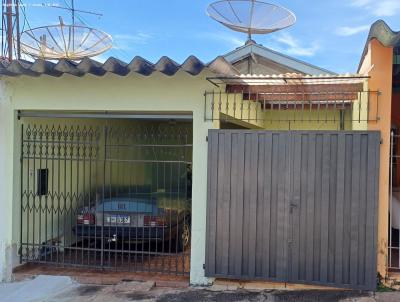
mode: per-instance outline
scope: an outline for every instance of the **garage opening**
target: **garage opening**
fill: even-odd
[[[58,119],[23,117],[21,121],[21,211],[20,262],[39,263],[144,272],[157,272],[184,275],[189,273],[191,220],[192,162],[192,122],[187,120],[155,119],[114,119],[78,118],[57,116]]]

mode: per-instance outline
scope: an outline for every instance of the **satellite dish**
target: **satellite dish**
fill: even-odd
[[[235,31],[247,33],[250,42],[252,34],[268,34],[283,29],[292,25],[296,22],[296,17],[289,9],[272,4],[255,0],[220,0],[209,5],[207,9],[207,14],[213,19],[231,29]]]
[[[112,39],[110,35],[94,28],[78,25],[65,25],[60,17],[60,24],[39,27],[22,32],[20,40],[21,49],[24,53],[36,58],[55,60],[63,59],[80,60],[85,57],[92,57],[103,53],[112,47]]]

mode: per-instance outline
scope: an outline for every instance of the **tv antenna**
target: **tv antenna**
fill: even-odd
[[[78,25],[76,22],[76,13],[80,13],[89,14],[101,17],[103,15],[95,12],[76,9],[74,0],[71,0],[70,5],[64,6],[66,7],[53,4],[48,5],[44,4],[42,6],[71,11],[71,24],[65,24],[63,19],[59,16],[59,24],[55,25],[50,25],[33,28],[22,32],[20,36],[20,47],[22,52],[35,58],[54,60],[66,59],[75,60],[80,60],[86,57],[92,57],[103,53],[112,47],[112,39],[110,35],[100,30],[84,25]]]
[[[296,18],[293,12],[283,7],[277,5],[256,0],[221,0],[210,4],[207,9],[207,13],[212,19],[237,32],[247,33],[248,37],[246,44],[255,42],[252,39],[252,35],[257,34],[268,34],[288,27],[292,25],[296,22]]]
[[[11,61],[15,55],[19,60],[20,56],[20,50],[19,37],[20,33],[19,24],[19,20],[20,0],[2,0],[2,15],[1,34],[2,32],[1,41],[1,59]]]

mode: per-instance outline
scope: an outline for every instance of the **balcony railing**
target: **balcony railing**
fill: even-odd
[[[210,121],[241,121],[259,125],[260,126],[270,123],[279,123],[284,122],[297,123],[360,123],[375,122],[379,120],[379,91],[291,91],[283,91],[267,92],[253,91],[249,92],[243,91],[209,91],[205,92],[205,120]]]

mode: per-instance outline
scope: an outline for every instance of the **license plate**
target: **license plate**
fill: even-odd
[[[131,220],[130,221],[130,216],[120,215],[111,215],[113,216],[108,216],[106,217],[106,221],[107,223],[116,224],[130,224]]]

